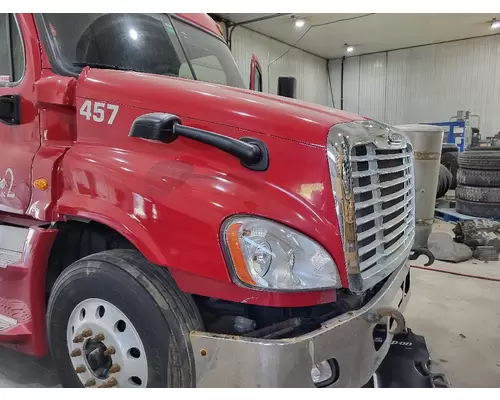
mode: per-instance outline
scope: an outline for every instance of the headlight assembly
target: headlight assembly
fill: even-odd
[[[222,240],[225,252],[231,267],[237,280],[245,285],[264,289],[289,291],[331,288],[340,288],[340,279],[336,265],[331,257],[322,246],[304,235],[286,226],[267,219],[252,217],[238,217],[229,219],[224,225],[222,231]]]

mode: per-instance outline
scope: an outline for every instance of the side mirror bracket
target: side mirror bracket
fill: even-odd
[[[151,113],[142,115],[135,120],[132,125],[129,134],[130,137],[136,137],[170,143],[174,141],[180,136],[213,146],[240,159],[242,165],[249,169],[256,171],[264,171],[268,169],[269,163],[269,153],[266,144],[261,140],[249,137],[243,137],[239,140],[212,132],[186,126],[183,126],[179,117],[171,114],[161,113]]]

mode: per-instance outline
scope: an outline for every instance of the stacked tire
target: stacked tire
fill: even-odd
[[[436,194],[436,198],[438,199],[444,196],[448,191],[451,188],[453,180],[453,177],[450,171],[442,164],[440,164],[440,166],[438,178],[438,182]]]
[[[446,167],[450,171],[452,178],[450,189],[454,190],[457,186],[458,158],[458,149],[456,145],[451,145],[455,148],[447,148],[443,147],[441,157],[440,163]]]
[[[458,159],[457,183],[456,194],[456,208],[459,213],[484,218],[500,218],[500,147],[485,147],[472,149],[459,154]]]

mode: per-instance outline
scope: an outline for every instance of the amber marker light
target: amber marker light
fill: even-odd
[[[227,243],[230,254],[235,271],[239,279],[243,282],[250,285],[255,285],[255,281],[250,275],[247,269],[244,256],[240,244],[239,231],[242,224],[236,223],[229,226],[226,232]]]
[[[44,191],[48,189],[48,181],[44,178],[38,178],[40,179],[36,179],[33,184],[34,188],[38,189],[39,190]]]

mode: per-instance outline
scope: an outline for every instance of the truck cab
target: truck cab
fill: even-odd
[[[261,93],[262,69],[256,64],[249,91],[214,21],[204,14],[0,14],[0,46],[0,343],[36,357],[51,355],[64,387],[360,387],[368,382],[387,353],[393,334],[405,328],[403,312],[410,293],[409,256],[415,231],[413,153],[407,136],[393,127],[356,115],[302,101]],[[374,328],[385,327],[385,340],[374,343]]]

